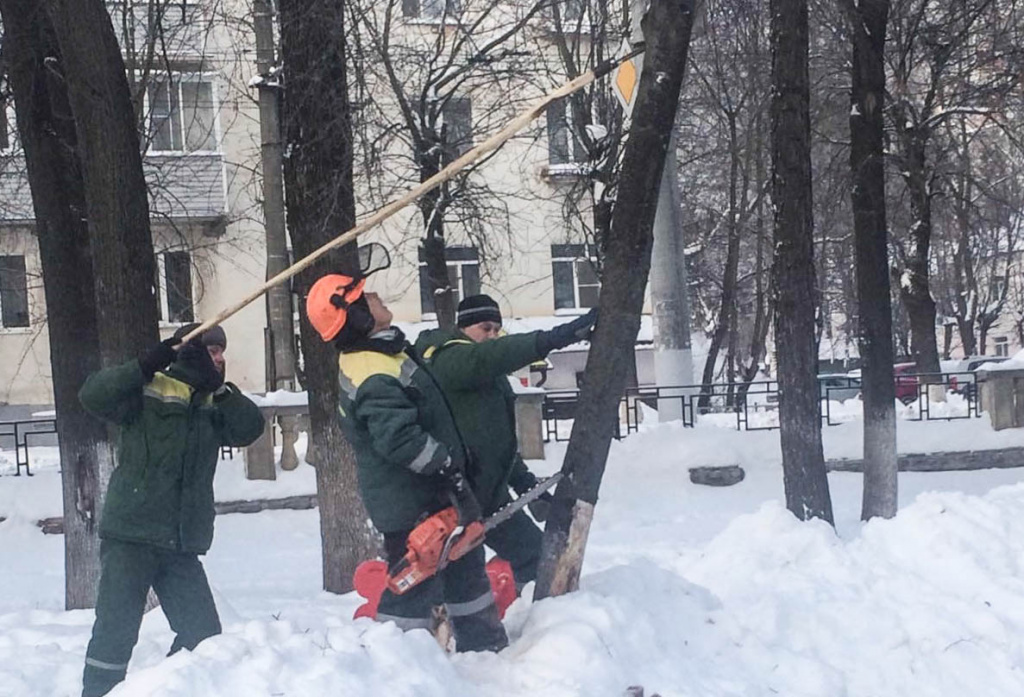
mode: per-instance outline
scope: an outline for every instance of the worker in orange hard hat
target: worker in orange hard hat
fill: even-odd
[[[462,525],[481,519],[481,509],[465,477],[466,449],[437,382],[419,360],[399,329],[391,326],[392,315],[378,295],[365,291],[366,276],[383,267],[361,262],[359,272],[352,274],[329,274],[316,281],[306,298],[307,317],[322,339],[338,348],[341,392],[338,400],[343,429],[356,454],[360,495],[374,525],[382,533],[389,567],[405,556],[408,535],[423,518],[455,504]],[[434,628],[433,607],[444,602],[454,631],[457,651],[499,650],[508,644],[485,570],[485,554],[482,546],[446,566],[440,573],[399,596],[385,590],[378,607],[377,620],[394,622],[403,629]]]

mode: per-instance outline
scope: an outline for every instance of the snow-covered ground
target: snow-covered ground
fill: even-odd
[[[401,633],[392,625],[349,619],[361,599],[322,593],[317,511],[280,511],[218,517],[215,543],[205,562],[226,631],[191,652],[164,658],[172,634],[159,610],[147,614],[127,680],[113,696],[353,695],[411,697],[621,697],[630,684],[667,697],[698,696],[1024,696],[1024,470],[900,474],[901,513],[895,520],[859,523],[861,476],[845,472],[829,475],[839,534],[821,522],[799,523],[784,510],[777,432],[744,432],[708,427],[684,430],[672,424],[652,427],[613,445],[588,547],[581,592],[537,603],[520,599],[505,617],[513,645],[499,654],[445,655],[426,632]],[[40,534],[33,520],[60,512],[59,477],[54,455],[34,459],[35,478],[0,476],[0,563],[0,697],[77,695],[92,612],[63,612],[63,539]],[[1024,431],[992,432],[983,419],[960,422],[900,423],[900,451],[963,450],[1024,445]],[[271,483],[245,482],[238,459],[223,462],[216,484],[219,500],[312,492],[312,471],[306,464]],[[710,464],[742,464],[748,476],[735,487],[713,489],[690,484],[687,467]],[[858,423],[824,429],[828,457],[859,456]],[[549,446],[547,461],[530,463],[540,475],[557,470],[565,445]]]

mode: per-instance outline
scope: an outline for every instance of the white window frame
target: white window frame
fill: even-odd
[[[582,307],[580,299],[580,276],[577,265],[581,263],[596,264],[597,256],[591,245],[584,245],[584,256],[569,256],[565,255],[555,256],[553,249],[551,262],[571,263],[573,290],[573,298],[574,306],[570,308],[555,308],[555,314],[582,314],[598,305]],[[555,286],[554,269],[552,265],[552,295],[553,305],[555,302]],[[600,279],[596,285],[599,295],[601,286]],[[584,287],[594,287],[593,284],[584,284]]]
[[[3,324],[2,309],[2,295],[0,295],[0,334],[21,334],[33,331],[32,312],[32,302],[29,284],[29,275],[28,258],[26,254],[8,253],[0,253],[0,256],[22,257],[25,268],[25,284],[26,310],[28,314],[28,325],[8,327]]]
[[[197,295],[196,276],[194,269],[192,254],[187,250],[177,249],[163,250],[156,254],[158,286],[158,297],[160,316],[159,326],[166,328],[176,328],[189,323],[189,321],[181,322],[170,322],[169,301],[166,272],[166,253],[183,253],[188,255],[190,264],[190,290],[193,318],[191,322],[200,321],[196,299]]]
[[[162,72],[150,75],[142,95],[146,129],[147,145],[146,155],[163,156],[207,156],[220,155],[222,151],[222,137],[220,121],[220,106],[217,77],[215,73],[206,72],[172,71],[170,73]],[[153,126],[153,121],[150,91],[156,84],[162,84],[169,80],[178,85],[178,109],[180,115],[182,110],[181,85],[186,82],[208,83],[210,87],[213,115],[213,134],[215,146],[213,150],[185,150],[187,131],[183,116],[179,116],[180,137],[182,149],[161,150],[154,147],[155,130]]]
[[[415,16],[405,16],[403,7],[403,18],[406,23],[413,24],[435,25],[448,24],[460,24],[463,10],[463,0],[417,0],[419,13]],[[426,16],[423,12],[424,5],[428,3],[432,5],[440,5],[442,9],[439,13]]]
[[[128,6],[127,0],[105,0],[104,4],[111,18],[116,38],[124,51],[125,40],[123,22],[126,17],[126,10],[132,10],[127,15],[129,25],[128,29],[133,33],[132,40],[138,50],[140,40],[145,43],[158,38],[148,35],[151,5],[144,0],[135,0]],[[177,32],[184,30],[193,25],[197,19],[204,19],[204,0],[174,0],[170,2],[165,1],[163,32],[165,37],[174,39]],[[278,0],[274,0],[275,7]]]
[[[479,270],[480,264],[479,255],[477,259],[467,260],[458,260],[446,259],[446,267],[456,266],[456,280],[458,287],[458,296],[460,301],[467,296],[465,285],[465,277],[463,272],[463,268],[470,265],[478,267],[478,279],[480,275]],[[424,321],[436,320],[437,316],[436,312],[423,312],[422,300],[420,304],[421,318]],[[427,263],[421,260],[418,265],[418,270],[426,267]]]
[[[558,4],[562,32],[569,35],[579,32],[590,31],[589,7],[584,7],[586,0],[553,0],[553,4],[548,6],[544,14],[544,21],[549,32],[558,32],[558,27],[555,21],[553,6],[554,2]],[[572,5],[579,5],[579,14],[572,16],[568,16],[565,10]]]
[[[453,96],[449,99],[441,110],[442,124],[450,135],[451,126],[456,123],[456,115],[455,104],[464,104],[468,105],[468,119],[465,124],[469,138],[468,142],[461,144],[457,152],[449,153],[444,153],[453,161],[467,152],[473,149],[474,145],[473,118],[473,101],[471,96],[467,94]]]
[[[547,147],[547,174],[551,176],[566,175],[578,175],[583,173],[588,166],[589,158],[584,145],[575,134],[573,115],[571,107],[570,97],[562,98],[561,103],[564,107],[562,111],[564,115],[564,126],[568,151],[568,161],[561,163],[552,162],[551,123],[547,124],[546,135],[548,140]],[[547,118],[550,119],[553,112],[550,106],[547,112]]]
[[[1009,357],[1009,337],[1005,336],[995,336],[993,340],[994,355],[1001,357]]]

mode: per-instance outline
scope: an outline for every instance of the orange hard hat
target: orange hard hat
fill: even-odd
[[[331,342],[345,325],[348,315],[348,307],[362,296],[366,280],[364,278],[357,281],[351,277],[340,274],[328,274],[317,280],[310,289],[306,299],[306,308],[309,321],[325,342]]]

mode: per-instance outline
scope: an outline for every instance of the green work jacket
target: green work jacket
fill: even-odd
[[[90,413],[119,425],[118,464],[110,479],[99,530],[101,537],[150,544],[178,551],[205,553],[212,543],[214,512],[213,478],[222,446],[243,447],[255,441],[263,432],[264,420],[256,405],[231,384],[219,396],[198,392],[186,381],[188,377],[176,363],[147,382],[136,359],[92,374],[79,391],[79,400]]]

